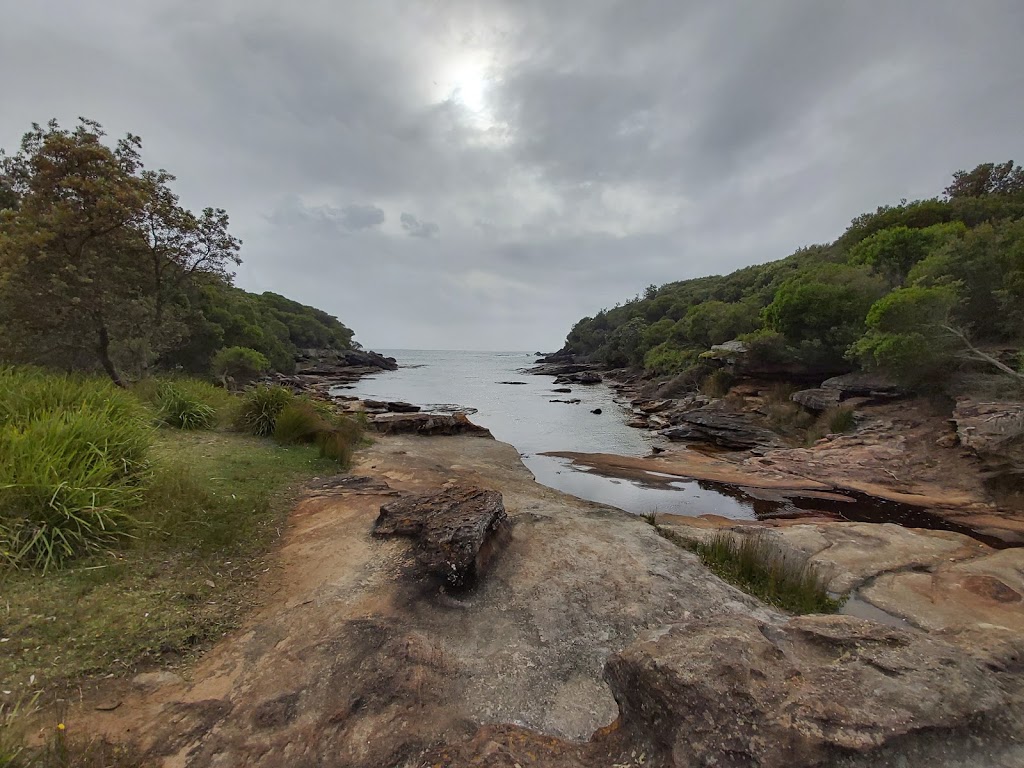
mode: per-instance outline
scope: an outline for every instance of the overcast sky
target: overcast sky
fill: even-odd
[[[236,283],[247,290],[278,292],[338,315],[369,348],[557,349],[574,321],[658,284],[781,258],[800,246],[835,239],[852,217],[881,203],[938,195],[953,170],[1024,156],[1024,1],[955,1],[685,0],[292,0],[0,0],[0,145],[11,150],[31,123],[56,117],[70,127],[79,114],[102,122],[110,134],[139,133],[148,166],[170,169],[185,205],[225,207],[244,246]]]

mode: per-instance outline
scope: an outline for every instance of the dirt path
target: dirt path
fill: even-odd
[[[387,437],[362,454],[352,473],[385,481],[395,491],[334,489],[310,496],[295,511],[265,603],[242,630],[215,647],[190,674],[190,680],[122,691],[115,711],[85,710],[71,727],[136,741],[166,766],[412,766],[424,748],[469,737],[481,723],[514,723],[565,739],[584,740],[614,721],[619,711],[602,674],[606,660],[646,631],[707,611],[773,617],[751,599],[711,576],[692,555],[659,537],[650,526],[633,516],[570,497],[536,484],[512,447],[483,437],[417,438]],[[513,526],[512,540],[482,585],[474,593],[457,599],[409,579],[406,542],[371,538],[370,529],[381,505],[396,491],[428,491],[454,480],[500,491]]]

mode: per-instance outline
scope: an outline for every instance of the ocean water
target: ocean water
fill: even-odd
[[[614,392],[605,385],[570,385],[572,394],[553,393],[555,378],[518,372],[537,363],[533,353],[399,350],[385,350],[381,352],[397,359],[401,368],[362,379],[349,390],[336,390],[338,394],[353,394],[373,399],[406,401],[430,410],[472,409],[471,419],[490,430],[496,439],[514,445],[537,481],[567,493],[636,513],[660,512],[692,515],[715,514],[742,519],[755,519],[755,501],[738,493],[734,496],[705,483],[689,481],[645,483],[603,476],[573,467],[568,460],[540,455],[545,452],[568,451],[639,456],[650,454],[653,440],[648,432],[625,426],[628,410],[613,401]],[[581,403],[573,405],[550,400],[580,398]],[[600,415],[591,412],[600,407]]]

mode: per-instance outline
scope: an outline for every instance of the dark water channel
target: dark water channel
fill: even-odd
[[[553,377],[524,374],[518,371],[536,362],[531,353],[395,350],[385,352],[399,360],[400,369],[365,378],[350,389],[336,389],[336,394],[353,394],[373,399],[406,401],[435,411],[461,410],[472,414],[473,421],[490,429],[495,438],[514,445],[538,482],[561,491],[636,514],[657,512],[695,516],[709,513],[742,520],[808,516],[815,513],[846,520],[877,523],[890,522],[906,526],[960,532],[998,548],[1007,543],[944,519],[921,508],[845,491],[846,501],[803,497],[648,472],[649,480],[635,473],[627,477],[611,477],[574,465],[570,460],[544,454],[551,452],[606,453],[627,456],[647,456],[661,438],[625,425],[628,410],[613,401],[614,391],[603,385],[571,385],[572,394],[553,393]],[[579,398],[579,405],[550,401]]]

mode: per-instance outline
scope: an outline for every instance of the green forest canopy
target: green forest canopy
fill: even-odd
[[[153,368],[181,368],[193,373],[208,374],[213,356],[224,347],[252,348],[265,356],[274,370],[293,371],[298,350],[304,348],[351,349],[353,332],[329,314],[270,292],[254,295],[233,286],[231,268],[239,263],[240,241],[229,233],[227,212],[208,207],[198,215],[182,207],[169,185],[175,178],[164,170],[146,170],[141,157],[141,139],[130,134],[109,147],[100,124],[82,118],[74,130],[64,130],[53,120],[45,128],[35,124],[13,156],[0,152],[0,361],[39,364],[65,369],[102,369],[119,385],[124,374],[137,378]]]
[[[728,275],[706,277],[649,287],[643,296],[578,321],[568,335],[564,351],[609,366],[643,368],[656,375],[675,374],[695,365],[711,346],[735,339],[744,340],[754,354],[819,370],[879,368],[911,383],[950,369],[951,358],[967,353],[979,360],[981,345],[1019,347],[1024,339],[1024,172],[1011,161],[958,172],[941,197],[882,207],[854,219],[848,229],[832,244],[808,246],[781,260],[740,269]]]

